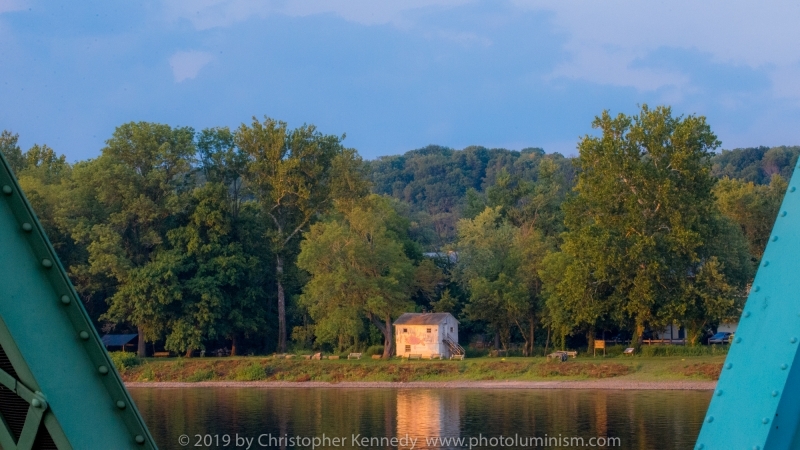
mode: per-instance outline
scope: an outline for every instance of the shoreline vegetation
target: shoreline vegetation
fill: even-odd
[[[612,389],[713,389],[720,372],[725,355],[675,356],[594,357],[583,354],[566,362],[559,362],[542,357],[470,358],[463,361],[433,360],[410,361],[401,359],[381,360],[315,360],[256,357],[196,358],[137,358],[131,353],[124,357],[117,353],[112,357],[127,387],[187,387],[191,386],[228,387],[334,387],[367,388],[374,387],[437,388]]]

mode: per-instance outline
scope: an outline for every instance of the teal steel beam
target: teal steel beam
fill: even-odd
[[[728,449],[769,450],[800,449],[800,352],[800,189],[800,171],[796,170],[790,182],[733,339],[695,447],[700,450]]]
[[[43,428],[59,449],[155,449],[156,445],[114,366],[54,250],[4,158],[0,153],[0,349],[12,368],[0,369],[0,385],[29,405],[22,430],[15,436],[2,414],[7,405],[0,405],[0,447],[6,450],[30,449],[40,436]]]

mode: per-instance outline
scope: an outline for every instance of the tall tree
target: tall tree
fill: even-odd
[[[518,329],[526,344],[524,348],[525,354],[532,354],[536,322],[542,309],[541,284],[538,273],[538,267],[545,255],[547,246],[541,233],[530,225],[515,227],[500,215],[500,207],[486,209],[473,220],[462,219],[458,225],[459,239],[457,245],[459,252],[459,279],[469,292],[469,302],[466,309],[470,319],[483,321],[495,332],[503,346],[507,349],[513,329]]]
[[[7,130],[3,130],[0,134],[0,152],[2,152],[14,173],[20,172],[25,166],[25,160],[23,157],[22,152],[18,144],[19,134],[13,134]]]
[[[139,355],[145,355],[144,341],[158,339],[161,331],[161,321],[153,316],[153,305],[136,301],[124,287],[136,281],[135,272],[151,262],[157,249],[164,244],[167,232],[174,227],[175,213],[183,208],[182,199],[190,186],[189,175],[195,152],[194,131],[190,128],[172,128],[166,125],[143,122],[131,122],[118,127],[103,149],[100,158],[93,164],[85,182],[93,187],[93,200],[101,206],[104,214],[96,224],[76,223],[76,236],[90,239],[88,273],[93,276],[104,277],[114,282],[116,291],[109,299],[110,309],[105,318],[114,322],[127,322],[137,327],[139,334]]]
[[[300,268],[309,272],[311,276],[300,299],[316,323],[316,335],[319,342],[334,342],[339,335],[358,335],[361,331],[361,317],[365,317],[380,330],[384,337],[384,358],[390,358],[394,353],[392,318],[411,307],[410,296],[413,289],[414,266],[404,251],[402,238],[391,225],[398,217],[387,199],[373,195],[358,204],[344,210],[339,218],[313,225],[301,245],[301,251],[297,263]]]
[[[579,285],[563,287],[562,292],[572,292],[576,297],[589,295],[591,300],[583,303],[611,302],[611,310],[623,311],[633,323],[640,341],[646,327],[659,328],[674,321],[695,281],[693,277],[711,257],[704,243],[711,239],[714,228],[711,221],[717,215],[712,191],[714,180],[710,175],[710,156],[719,143],[702,116],[673,117],[669,107],[648,108],[645,104],[637,116],[629,117],[621,114],[613,118],[606,111],[592,123],[603,132],[599,137],[584,136],[579,145],[577,194],[566,205],[566,224],[568,229],[562,249],[572,258],[572,266],[566,271],[577,275],[564,278],[562,282]]]
[[[294,262],[298,242],[302,232],[308,229],[312,221],[332,208],[334,198],[356,198],[364,194],[367,186],[354,171],[360,168],[360,159],[355,151],[346,149],[341,144],[342,137],[320,134],[312,124],[288,131],[286,123],[266,118],[263,123],[254,118],[250,126],[242,125],[235,133],[235,144],[251,158],[247,179],[250,188],[261,205],[263,213],[272,224],[267,236],[275,256],[278,320],[278,352],[285,352],[287,335],[286,312],[285,267]]]

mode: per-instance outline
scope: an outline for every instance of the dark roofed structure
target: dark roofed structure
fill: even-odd
[[[394,323],[394,325],[435,325],[444,321],[448,318],[452,318],[457,323],[459,322],[449,313],[403,313]]]
[[[102,337],[103,344],[107,347],[112,346],[125,346],[138,337],[138,334],[123,334],[117,335],[107,334]]]

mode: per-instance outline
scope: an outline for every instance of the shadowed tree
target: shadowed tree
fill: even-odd
[[[275,260],[278,319],[278,352],[285,352],[287,335],[286,312],[285,274],[286,266],[293,263],[296,256],[296,242],[315,219],[331,209],[335,198],[351,199],[361,197],[367,189],[360,172],[361,168],[360,158],[354,150],[345,149],[341,144],[342,137],[320,134],[312,124],[288,131],[286,123],[266,118],[263,123],[254,118],[250,126],[243,125],[235,132],[234,143],[251,158],[247,178],[248,186],[261,206],[265,219],[271,223],[267,235]]]

